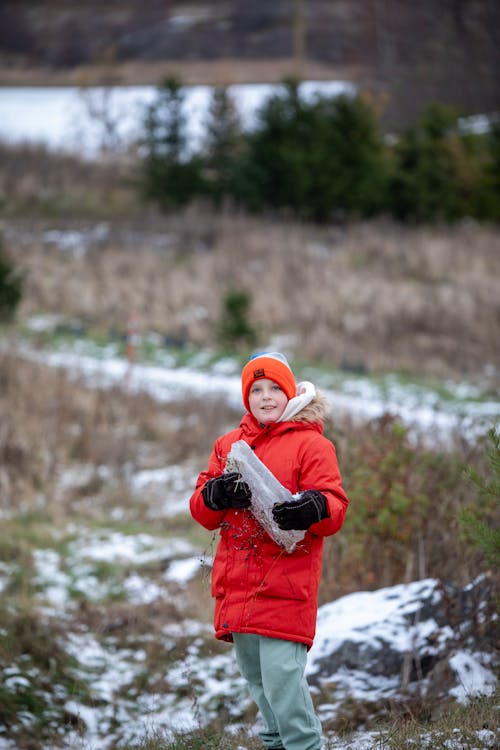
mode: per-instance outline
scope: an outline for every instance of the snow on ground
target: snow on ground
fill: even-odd
[[[144,672],[145,653],[136,637],[133,648],[118,647],[113,638],[87,632],[70,633],[62,645],[76,659],[75,678],[90,687],[93,699],[92,707],[68,697],[65,707],[86,723],[85,741],[98,750],[107,750],[111,741],[139,742],[147,733],[189,731],[211,720],[224,704],[234,730],[250,702],[230,648],[226,653],[206,657],[206,640],[212,638],[212,626],[188,618],[163,625],[161,636],[165,651],[177,655],[165,672],[149,673],[146,680],[157,688],[137,694],[135,686]],[[395,696],[400,688],[401,673],[387,674],[371,665],[381,652],[437,654],[455,635],[449,626],[438,626],[432,617],[418,619],[424,601],[435,605],[441,596],[437,581],[430,579],[373,591],[357,592],[319,607],[316,638],[308,659],[307,674],[314,692],[318,686],[328,691],[328,700],[318,705],[318,713],[323,722],[334,721],[346,700],[372,703]],[[183,538],[165,539],[146,533],[128,535],[111,529],[69,528],[68,532],[76,537],[67,543],[64,553],[45,548],[35,553],[36,582],[42,609],[48,617],[59,618],[69,614],[75,593],[90,602],[106,601],[110,596],[122,596],[132,605],[145,606],[158,600],[168,601],[170,585],[176,586],[175,602],[182,607],[182,590],[197,576],[206,576],[207,558]],[[497,684],[490,656],[457,649],[449,663],[457,679],[449,694],[464,703],[475,695],[490,694]],[[368,750],[378,745],[375,733],[360,733],[346,742],[329,737],[330,747],[339,750]],[[104,564],[124,566],[128,573],[122,580],[108,576],[98,579],[95,567]],[[163,563],[164,573],[153,581],[147,572],[155,561]],[[346,664],[342,649],[347,646],[351,664]],[[136,489],[144,487],[142,472]],[[179,638],[189,644],[179,649]],[[249,730],[254,735],[258,724]],[[489,747],[487,740],[480,747]]]
[[[148,680],[158,688],[138,694],[135,686],[144,669],[144,650],[136,638],[133,647],[118,647],[113,638],[88,632],[68,633],[63,646],[76,659],[75,678],[89,686],[94,699],[89,706],[68,695],[66,707],[86,723],[85,744],[99,750],[107,750],[112,740],[141,741],[147,732],[189,730],[213,718],[224,704],[235,728],[250,702],[231,651],[207,657],[206,638],[212,639],[211,627],[188,618],[164,625],[161,636],[164,649],[179,656],[164,673],[148,674]],[[129,535],[112,530],[70,527],[66,530],[73,536],[63,549],[39,549],[35,554],[35,580],[42,610],[48,617],[64,618],[72,608],[75,595],[91,602],[104,601],[118,595],[137,607],[168,600],[174,586],[176,602],[182,607],[182,593],[196,576],[206,576],[204,553],[182,538],[169,539],[151,534]],[[329,681],[324,661],[347,641],[366,652],[382,647],[402,653],[426,643],[430,634],[435,649],[453,635],[449,629],[440,627],[437,641],[434,620],[419,621],[414,618],[419,602],[436,598],[436,581],[428,580],[370,592],[357,592],[319,608],[316,642],[310,652],[307,672],[311,681]],[[111,349],[92,354],[81,351],[36,351],[27,347],[19,353],[65,370],[97,387],[109,387],[120,383],[132,390],[145,390],[161,402],[194,393],[228,399],[237,409],[241,406],[240,379],[235,362],[226,360],[207,372],[207,361],[201,355],[197,366],[178,368],[167,360],[161,365],[138,364],[127,374],[128,364]],[[389,410],[409,419],[423,430],[438,423],[443,432],[462,424],[465,413],[472,424],[482,410],[492,419],[500,413],[498,403],[462,402],[457,413],[435,395],[393,382],[380,389],[366,378],[344,379],[333,389],[324,389],[336,410],[342,408],[363,416],[375,416]],[[352,668],[342,666],[335,671],[332,701],[318,707],[322,720],[333,719],[343,699],[371,701],[393,695],[399,686],[400,677],[373,674],[362,664]],[[161,467],[131,474],[129,483],[133,494],[155,491],[164,513],[187,513],[187,499],[195,481],[188,468]],[[496,683],[488,655],[459,650],[449,663],[457,678],[451,694],[461,702],[473,695],[491,693]],[[330,739],[330,746],[339,750],[368,750],[378,745],[374,733],[361,733],[347,741]],[[97,575],[98,566],[109,564],[127,570],[123,578]],[[67,487],[79,482],[78,471],[61,475],[62,484]],[[67,747],[82,747],[81,736],[66,737]],[[160,562],[164,571],[153,579],[148,571]],[[0,570],[0,589],[11,571],[4,565]],[[0,738],[0,750],[10,750],[14,746]],[[187,648],[177,649],[180,638],[189,640]],[[488,735],[479,747],[492,746]],[[103,477],[107,476],[107,467],[98,467]],[[166,485],[170,487],[163,500],[161,494]]]
[[[43,143],[52,149],[75,152],[89,156],[97,156],[106,136],[109,147],[123,148],[137,139],[145,108],[155,100],[157,88],[148,86],[116,87],[10,87],[0,88],[0,138],[10,142],[20,142]],[[193,151],[198,149],[204,136],[206,119],[213,90],[210,86],[188,86],[183,89],[185,95],[184,110],[187,120],[188,141]],[[229,86],[228,91],[233,100],[245,128],[253,128],[256,111],[271,95],[279,90],[279,85],[267,84],[242,84]],[[330,81],[324,82],[308,81],[302,83],[300,89],[302,95],[307,98],[320,94],[324,96],[334,96],[340,93],[354,93],[354,85],[341,81]],[[112,132],[104,132],[103,121],[112,124]]]
[[[456,399],[444,399],[436,391],[412,384],[403,384],[391,375],[379,382],[367,377],[335,373],[327,380],[324,373],[316,379],[316,384],[329,399],[332,407],[332,414],[347,414],[356,419],[362,420],[379,417],[388,412],[399,417],[410,428],[431,441],[446,441],[454,431],[471,437],[483,433],[500,421],[500,400],[482,400],[472,389],[448,384],[451,393],[456,387]],[[170,402],[188,394],[224,398],[232,407],[242,409],[240,376],[236,364],[226,360],[211,369],[201,352],[198,362],[192,360],[189,367],[177,367],[166,358],[163,364],[135,363],[132,369],[124,358],[117,355],[115,346],[92,353],[83,343],[80,349],[59,351],[53,350],[36,350],[21,346],[18,354],[68,371],[97,387],[108,388],[121,384],[133,392],[145,392],[160,402]],[[143,475],[134,482],[154,481],[154,476]],[[306,377],[315,381],[315,373],[309,369]]]
[[[69,591],[94,602],[107,599],[110,595],[125,594],[129,602],[136,604],[145,604],[167,596],[167,590],[136,572],[130,573],[123,582],[115,582],[110,576],[100,581],[95,572],[96,563],[116,564],[139,568],[154,562],[160,562],[167,566],[164,581],[186,584],[200,568],[201,556],[193,546],[182,538],[156,538],[148,534],[128,535],[111,530],[94,531],[79,527],[74,529],[76,539],[67,545],[67,550],[64,555],[52,549],[40,549],[35,551],[36,578],[35,583],[42,593],[45,604],[44,611],[49,615],[59,614],[73,606]],[[72,533],[71,525],[67,530]]]
[[[231,651],[209,658],[201,653],[209,627],[189,618],[165,625],[161,632],[165,650],[175,649],[179,638],[191,638],[190,645],[164,674],[150,676],[164,684],[164,691],[135,694],[120,693],[141,673],[145,656],[142,648],[117,648],[112,639],[98,638],[90,632],[68,633],[63,646],[76,659],[75,677],[90,687],[94,699],[89,706],[68,696],[65,707],[85,720],[85,746],[105,750],[115,737],[112,728],[118,726],[121,738],[130,742],[142,740],[147,732],[189,730],[217,714],[222,701],[236,722],[249,701]],[[121,593],[130,604],[142,606],[168,596],[169,585],[183,589],[202,570],[201,553],[182,538],[167,540],[145,534],[127,535],[111,530],[78,529],[64,552],[44,548],[35,551],[35,578],[42,610],[50,617],[65,617],[76,592],[89,601],[105,600],[113,593]],[[153,87],[124,87],[113,89],[43,88],[0,89],[0,138],[13,142],[41,142],[52,148],[94,155],[103,144],[102,124],[90,111],[107,112],[115,126],[113,146],[123,146],[136,138],[143,108],[156,96]],[[433,622],[407,622],[420,598],[433,595],[434,581],[423,581],[372,592],[357,592],[319,608],[317,637],[309,656],[308,675],[321,674],[321,661],[347,640],[368,647],[384,642],[398,652],[426,639]],[[133,372],[112,346],[98,355],[83,351],[41,352],[26,348],[20,353],[84,378],[91,385],[106,388],[122,383],[132,390],[147,392],[162,403],[192,393],[227,399],[235,408],[241,408],[240,379],[234,363],[228,360],[207,371],[204,361],[181,368],[173,365],[135,364]],[[359,418],[376,417],[389,410],[420,431],[433,432],[445,438],[453,430],[484,430],[500,418],[500,403],[473,398],[447,403],[433,392],[387,379],[381,386],[364,377],[340,377],[333,385],[318,383],[330,399],[334,413],[345,412]],[[194,478],[186,468],[161,467],[132,474],[130,482],[132,493],[163,492],[162,515],[186,512],[186,499]],[[496,682],[486,655],[460,650],[449,661],[458,681],[450,693],[462,703],[473,695],[491,693]],[[339,701],[346,696],[362,699],[391,694],[398,686],[396,678],[370,675],[362,669],[340,669],[335,673]],[[201,140],[212,89],[200,86],[186,88],[186,110],[191,148],[196,148]],[[263,85],[229,87],[245,127],[253,127],[256,110],[278,87]],[[331,741],[336,750],[367,750],[377,745],[374,733],[361,733],[347,741]],[[305,96],[353,91],[349,83],[302,83]],[[129,571],[121,582],[96,577],[96,564],[125,565]],[[151,580],[140,567],[156,561],[166,561],[162,579]],[[61,476],[61,486],[74,486],[83,476],[73,471]],[[81,236],[64,237],[69,252],[81,251]],[[82,738],[76,734],[65,737],[65,747],[82,747]],[[0,565],[0,593],[11,573],[9,565]],[[319,708],[324,719],[335,715],[336,703]],[[0,736],[0,750],[13,750],[15,744]],[[21,675],[4,672],[4,676],[12,685]],[[487,748],[491,737],[479,738]],[[441,639],[447,639],[447,630],[442,628]],[[184,696],[194,690],[194,699]],[[98,469],[106,477],[106,466]]]
[[[491,657],[486,654],[472,654],[470,651],[464,650],[458,652],[451,657],[450,663],[457,676],[457,687],[450,689],[450,694],[454,697],[461,703],[466,703],[471,695],[484,694],[492,694],[495,689],[497,681],[493,672],[484,665],[489,664]]]
[[[401,652],[409,651],[414,647],[419,647],[422,640],[421,628],[427,628],[427,623],[417,623],[412,627],[408,626],[407,618],[419,607],[423,598],[439,598],[436,589],[436,581],[429,579],[377,591],[355,592],[320,608],[317,621],[317,631],[314,646],[310,649],[308,673],[315,672],[315,666],[325,655],[329,654],[348,638],[352,641],[362,642],[367,645],[370,640],[378,644],[385,641],[390,642],[392,647]]]
[[[164,673],[148,674],[148,684],[163,685],[162,690],[135,692],[134,682],[144,671],[145,654],[135,638],[133,648],[118,648],[113,638],[99,638],[89,632],[69,633],[64,640],[64,648],[77,662],[73,676],[91,689],[92,706],[68,697],[65,708],[78,716],[86,723],[85,742],[97,750],[106,750],[112,740],[140,741],[147,733],[189,731],[214,718],[223,704],[236,727],[250,701],[230,647],[226,653],[206,656],[204,650],[205,637],[211,637],[211,626],[187,619],[164,625],[162,634],[164,650],[176,653],[178,638],[188,639],[188,647],[179,650],[178,657]],[[404,652],[421,645],[437,629],[436,622],[416,619],[411,627],[408,623],[425,600],[434,601],[439,598],[437,582],[431,579],[369,592],[357,592],[319,608],[316,641],[309,654],[307,673],[310,679],[319,674],[335,683],[335,701],[318,707],[322,721],[335,718],[339,705],[347,698],[371,702],[395,695],[401,678],[370,674],[367,658],[366,670],[342,668],[325,677],[322,660],[346,642],[358,643],[368,650],[373,647]],[[99,561],[148,563],[158,546],[150,535],[129,538],[110,532],[107,536],[87,531],[84,541],[70,547],[65,566],[79,577],[82,555]],[[471,696],[491,693],[497,681],[486,656],[462,650],[457,652],[450,663],[458,681],[450,693],[465,703]],[[41,551],[36,557],[39,584],[50,583],[39,595],[50,600],[53,617],[61,616],[68,600],[67,588],[74,584],[70,576],[60,576],[57,557],[54,552]],[[184,586],[191,577],[200,572],[200,560],[193,557],[178,562],[163,579]],[[331,748],[366,750],[377,746],[375,733],[361,733],[348,741],[332,740]],[[134,572],[128,578],[137,584],[124,586],[130,603],[146,601],[150,586],[146,577]],[[95,600],[95,581],[83,575],[80,592]],[[184,540],[173,541],[173,546],[183,553],[187,547]],[[447,639],[447,627],[441,629],[442,641]],[[59,595],[53,596],[53,589],[59,589]],[[162,597],[166,593],[156,584]],[[259,723],[249,730],[254,734]],[[439,645],[433,637],[434,648]]]
[[[170,465],[154,469],[140,470],[130,475],[130,489],[132,494],[145,500],[151,498],[156,501],[147,510],[148,517],[154,517],[163,518],[186,512],[188,500],[192,491],[198,474],[188,466]]]
[[[457,637],[450,625],[440,626],[433,617],[422,617],[422,609],[439,603],[442,597],[438,580],[428,579],[374,591],[356,592],[320,607],[318,612],[316,637],[309,654],[306,674],[320,683],[334,680],[336,696],[339,702],[348,695],[356,700],[373,702],[393,695],[399,686],[401,678],[399,673],[387,676],[380,667],[380,653],[384,652],[386,661],[391,662],[391,654],[399,654],[401,663],[405,654],[418,653],[420,658],[437,655]],[[466,702],[471,696],[492,693],[497,683],[489,655],[478,653],[473,654],[466,650],[459,650],[450,658],[450,665],[456,676],[456,686],[449,693],[459,700]],[[349,643],[350,666],[343,666],[343,650]],[[335,704],[322,711],[323,715],[335,714]]]

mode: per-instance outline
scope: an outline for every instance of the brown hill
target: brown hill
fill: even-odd
[[[466,113],[489,112],[500,109],[500,3],[496,0],[422,0],[417,3],[402,3],[397,0],[269,0],[218,0],[187,2],[180,0],[85,0],[4,0],[0,7],[0,84],[37,83],[157,83],[167,72],[179,75],[186,82],[228,83],[240,81],[274,81],[291,74],[311,78],[349,77],[376,96],[387,124],[393,126],[411,122],[429,100],[440,99]]]

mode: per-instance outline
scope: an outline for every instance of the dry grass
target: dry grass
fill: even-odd
[[[91,389],[56,370],[18,357],[14,343],[0,360],[0,479],[3,517],[0,538],[2,561],[15,570],[3,595],[8,606],[0,610],[0,625],[15,637],[18,649],[24,648],[43,675],[57,662],[57,684],[71,684],[72,689],[87,690],[87,684],[75,685],[67,657],[54,646],[48,654],[41,645],[55,633],[38,614],[34,580],[34,550],[57,549],[63,562],[73,534],[83,533],[87,526],[147,531],[168,539],[177,534],[188,539],[188,530],[170,518],[147,518],[146,503],[127,501],[126,470],[189,462],[194,472],[205,465],[213,437],[237,420],[235,412],[207,398],[160,405],[144,394],[134,394],[119,388],[106,391]],[[143,668],[132,685],[135,690],[157,692],[169,689],[163,678],[155,680],[150,675],[163,674],[193,647],[192,636],[177,636],[170,647],[164,636],[164,626],[188,618],[208,624],[211,618],[208,576],[200,576],[185,589],[172,589],[168,597],[139,605],[111,595],[123,591],[123,581],[131,571],[129,564],[94,562],[91,573],[106,582],[109,595],[95,601],[80,592],[72,594],[75,607],[64,624],[68,631],[89,633],[116,649],[140,649],[144,655]],[[368,583],[362,572],[370,570],[373,576],[368,585],[378,586],[386,572],[372,563],[382,557],[367,544],[359,557],[344,542],[345,532],[326,551],[321,597],[323,602]],[[452,572],[455,580],[471,574],[465,551],[448,532],[460,498],[455,486],[444,492],[437,473],[433,496],[440,509],[428,537],[434,558],[429,575]],[[225,715],[222,711],[219,720],[202,730],[169,741],[163,736],[145,738],[142,746],[151,750],[219,748],[255,747],[244,735],[231,737],[224,733]],[[386,748],[411,748],[411,739],[433,731],[423,713],[417,714],[415,706],[406,706],[405,722],[381,731]],[[346,477],[372,440],[365,427],[335,425]],[[349,731],[372,722],[375,706],[346,705],[336,730]],[[478,723],[460,717],[445,710],[438,728],[444,738],[452,736],[456,725],[472,743]],[[164,586],[164,572],[169,563],[167,550],[165,556],[142,565],[140,574]],[[90,466],[89,480],[79,487],[61,487],[61,476],[69,469],[79,469]],[[223,653],[226,646],[214,642],[210,629],[196,640],[201,654]],[[38,698],[41,732],[51,697],[45,690]],[[424,468],[417,463],[409,463],[410,485],[417,485]],[[57,721],[62,728],[70,720],[56,700],[50,711],[59,710]],[[483,722],[493,722],[493,703],[483,702]],[[104,482],[96,469],[103,464],[113,471]],[[379,716],[391,722],[390,707],[382,707]],[[401,566],[396,561],[392,575],[399,580]],[[210,546],[205,534],[197,546]],[[435,524],[442,524],[445,534],[436,533]],[[186,514],[186,526],[195,526]],[[36,738],[32,747],[44,747]],[[340,577],[331,573],[346,570]],[[251,723],[254,715],[243,717]]]
[[[286,350],[294,357],[376,369],[406,369],[414,373],[483,380],[488,362],[497,368],[489,374],[491,388],[499,386],[498,324],[500,320],[500,243],[497,229],[478,226],[403,228],[388,222],[319,227],[229,214],[216,216],[197,207],[166,218],[134,205],[132,193],[120,186],[116,220],[109,220],[105,192],[117,187],[110,172],[95,173],[73,163],[44,161],[35,153],[24,172],[13,159],[2,177],[8,191],[17,190],[11,215],[2,222],[5,249],[27,276],[20,321],[33,314],[50,312],[76,318],[98,330],[124,333],[129,312],[136,311],[140,332],[156,330],[165,336],[206,346],[214,343],[223,294],[233,288],[248,288],[253,298],[252,322],[259,328],[262,343],[277,334],[287,336]],[[21,358],[14,342],[0,357],[0,486],[3,559],[21,571],[4,598],[26,608],[26,617],[2,612],[4,630],[26,635],[27,651],[48,639],[44,628],[33,615],[33,551],[66,541],[69,521],[77,526],[115,526],[186,538],[195,533],[191,519],[151,519],[146,498],[139,504],[127,486],[126,471],[186,463],[194,475],[205,463],[214,437],[236,422],[238,414],[207,398],[160,405],[147,396],[117,388],[105,391],[94,390],[58,371]],[[148,665],[166,664],[180,654],[160,653],[154,638],[145,645],[144,634],[159,634],[164,624],[186,616],[207,622],[208,580],[200,578],[191,584],[182,613],[170,600],[139,607],[121,600],[81,601],[70,623],[126,646],[146,648]],[[456,580],[470,580],[476,560],[456,543],[454,521],[465,487],[443,486],[442,474],[434,473],[435,487],[423,487],[440,507],[424,531],[429,575],[449,574]],[[347,545],[347,529],[326,551],[322,602],[354,589],[390,582],[389,556],[380,556],[372,543],[356,560],[356,549]],[[347,484],[373,438],[364,427],[335,424],[335,435]],[[221,726],[168,743],[160,738],[143,743],[151,750],[238,747],[239,738],[223,739]],[[47,228],[85,232],[105,217],[105,229],[81,252],[64,251],[42,237]],[[407,748],[428,729],[422,719],[390,730],[384,747]],[[453,737],[457,724],[474,739],[477,712],[466,719],[451,713],[442,723],[444,737]],[[36,220],[32,208],[45,184],[54,209]],[[409,491],[422,487],[423,464],[407,461]],[[413,549],[411,543],[393,563],[392,576],[396,580]],[[73,470],[83,478],[77,486],[60,482],[66,472]],[[494,702],[485,705],[482,723],[493,722]],[[119,582],[128,571],[119,569],[100,571]],[[72,211],[81,196],[87,202],[77,220]],[[147,574],[159,580],[165,564],[163,560]],[[70,174],[77,175],[82,194],[75,192]],[[351,721],[368,719],[360,706]],[[104,480],[98,469],[102,465],[112,472]],[[328,571],[346,570],[340,581]],[[63,194],[69,211],[59,211]],[[460,459],[471,457],[463,445]]]
[[[76,66],[68,69],[30,68],[26,66],[18,66],[0,67],[0,86],[80,86],[103,85],[107,86],[130,85],[158,85],[165,77],[174,76],[187,85],[226,85],[248,83],[276,83],[299,73],[304,80],[358,80],[367,73],[361,66],[342,66],[311,60],[305,60],[300,71],[292,57],[254,60],[230,59],[204,60],[178,60],[118,62],[114,61]]]
[[[141,470],[177,466],[193,479],[206,464],[215,437],[237,423],[240,414],[216,399],[189,396],[172,403],[160,404],[146,394],[134,393],[118,386],[108,390],[92,389],[61,371],[18,357],[14,347],[0,359],[0,482],[2,506],[6,519],[15,519],[16,513],[38,514],[39,534],[52,522],[61,525],[71,520],[94,524],[108,523],[110,517],[135,528],[144,528],[153,523],[160,532],[186,537],[210,551],[211,542],[199,527],[179,516],[178,520],[161,516],[162,492],[143,490],[140,503],[132,491],[128,477]],[[320,592],[321,603],[354,590],[392,585],[400,581],[436,576],[464,585],[481,570],[481,557],[462,544],[457,550],[457,513],[470,499],[473,491],[462,476],[465,463],[484,471],[482,449],[459,439],[444,453],[433,453],[423,446],[411,444],[392,418],[384,418],[362,425],[337,420],[327,424],[327,432],[337,446],[346,489],[355,507],[355,515],[349,514],[342,535],[325,549],[325,569]],[[389,499],[395,489],[410,501],[403,517]],[[379,519],[390,513],[393,526],[386,527]]]
[[[102,519],[115,501],[126,507],[127,493],[123,478],[125,472],[187,461],[193,464],[193,474],[204,465],[211,446],[211,436],[223,430],[225,425],[236,418],[230,409],[207,399],[192,398],[189,403],[180,402],[161,406],[145,394],[134,394],[120,388],[104,391],[87,387],[69,378],[66,373],[19,358],[13,344],[11,349],[3,351],[0,363],[0,484],[1,509],[10,513],[16,509],[27,511],[43,508],[47,515],[60,521],[78,516]],[[68,469],[74,469],[81,478],[80,483],[67,486],[60,479]],[[98,466],[107,466],[112,473],[106,481],[99,475]],[[130,517],[138,519],[145,509],[136,508]],[[180,429],[180,424],[189,417],[190,429]]]
[[[27,144],[11,146],[0,142],[0,208],[3,216],[14,215],[24,217],[39,213],[49,217],[56,217],[60,221],[69,216],[72,220],[91,215],[96,219],[109,218],[115,215],[133,215],[140,209],[130,185],[130,168],[126,163],[124,154],[120,160],[112,163],[103,157],[98,163],[82,160],[75,156],[61,153],[56,156],[43,147]]]
[[[0,146],[0,198],[2,242],[13,261],[27,273],[21,317],[45,311],[78,318],[90,326],[124,333],[129,313],[136,312],[140,332],[156,331],[177,341],[214,346],[223,297],[229,290],[244,289],[252,295],[251,322],[259,332],[259,345],[265,346],[273,336],[286,337],[285,350],[296,359],[313,360],[376,372],[395,370],[434,376],[479,381],[497,389],[500,384],[500,351],[497,343],[500,326],[500,234],[498,227],[466,222],[453,226],[402,226],[388,220],[324,226],[240,214],[230,209],[217,214],[198,204],[167,216],[141,204],[133,189],[133,164],[125,157],[92,165],[72,157],[54,156],[41,148]],[[61,250],[43,234],[49,229],[83,234],[86,243],[74,252]]]
[[[489,383],[492,389],[499,387],[500,357],[498,334],[500,319],[500,234],[497,228],[468,223],[452,227],[403,227],[387,221],[323,227],[236,215],[215,215],[196,206],[170,217],[149,216],[147,220],[107,222],[106,237],[90,243],[86,254],[64,252],[41,238],[47,227],[85,230],[95,225],[89,223],[4,221],[6,250],[27,275],[26,292],[20,315],[24,317],[43,311],[77,317],[93,327],[124,332],[130,311],[136,312],[140,332],[156,331],[170,338],[199,345],[214,345],[224,296],[229,290],[246,289],[252,296],[251,322],[258,329],[261,346],[276,336],[286,337],[285,348],[292,357],[379,372],[391,370]]]

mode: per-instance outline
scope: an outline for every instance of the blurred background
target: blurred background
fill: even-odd
[[[329,749],[492,748],[498,744],[498,601],[500,442],[500,4],[495,0],[454,0],[405,3],[388,0],[169,1],[4,0],[0,5],[0,667],[0,749],[94,748],[105,750],[256,750],[255,712],[235,668],[230,646],[213,641],[209,574],[217,536],[195,526],[188,512],[188,500],[216,436],[237,424],[242,412],[239,372],[254,349],[277,348],[288,355],[298,379],[313,380],[331,402],[325,433],[335,444],[351,505],[343,530],[326,544],[318,634],[308,673]]]
[[[495,0],[452,0],[441,2],[400,3],[395,0],[358,0],[327,2],[320,0],[257,0],[251,3],[235,0],[184,2],[166,0],[93,2],[4,0],[0,13],[0,46],[3,61],[2,84],[51,82],[45,76],[54,81],[113,85],[156,84],[169,72],[178,74],[185,82],[224,85],[235,83],[278,82],[290,74],[302,79],[337,79],[346,77],[383,100],[383,122],[391,128],[412,124],[431,99],[457,107],[463,115],[497,111],[500,93],[499,8]]]

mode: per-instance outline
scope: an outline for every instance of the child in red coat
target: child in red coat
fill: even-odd
[[[212,595],[215,600],[215,637],[234,643],[239,668],[261,713],[264,725],[260,735],[266,747],[275,750],[321,750],[321,726],[316,716],[304,674],[307,652],[314,639],[317,610],[317,595],[321,572],[324,537],[336,533],[342,526],[348,503],[342,484],[334,446],[322,433],[328,404],[310,382],[296,385],[293,373],[284,355],[276,352],[266,352],[252,357],[242,370],[242,397],[247,410],[238,428],[215,440],[207,470],[201,473],[190,501],[191,512],[195,520],[209,530],[220,528],[220,537],[212,570]],[[304,536],[290,554],[269,535],[252,514],[252,498],[250,489],[237,473],[224,471],[232,445],[239,440],[245,441],[281,484],[295,496],[291,501],[276,503],[271,512],[280,530],[303,530]]]

